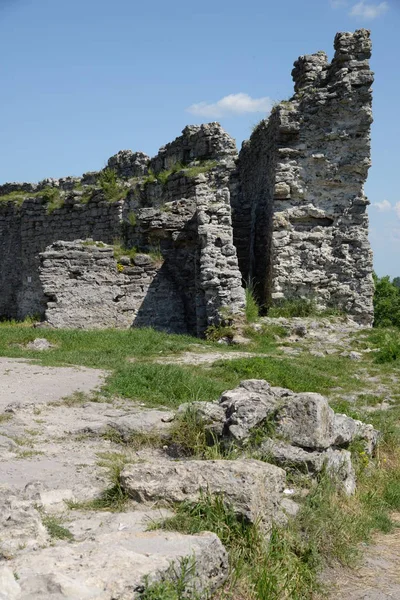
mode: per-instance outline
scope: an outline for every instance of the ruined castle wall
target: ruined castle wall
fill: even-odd
[[[370,126],[372,121],[371,92],[373,77],[368,61],[371,51],[369,32],[361,30],[353,33],[338,34],[335,39],[335,58],[330,66],[324,53],[298,59],[293,72],[296,92],[293,103],[284,103],[277,109],[281,125],[297,131],[288,147],[291,151],[278,165],[276,175],[279,194],[275,195],[272,263],[273,267],[273,297],[314,297],[321,306],[339,306],[361,323],[371,324],[373,316],[372,254],[368,239],[367,199],[363,188],[370,164]]]
[[[123,257],[118,261],[114,258],[113,247],[100,243],[80,241],[69,242],[59,241],[49,246],[40,256],[41,261],[40,278],[47,300],[46,319],[50,325],[59,328],[126,328],[137,326],[151,326],[164,331],[179,333],[187,333],[180,293],[164,268],[162,261],[157,261],[148,255],[137,254],[132,261],[127,257]]]
[[[49,214],[46,204],[39,198],[26,199],[20,207],[10,202],[4,203],[0,202],[0,250],[2,259],[0,273],[1,290],[0,299],[0,315],[10,318],[21,318],[34,314],[43,315],[46,301],[39,277],[39,253],[57,239],[68,240],[92,238],[110,243],[121,234],[121,207],[118,203],[112,204],[100,199],[83,204],[73,197],[70,200],[66,199],[64,205]]]
[[[229,322],[230,316],[237,315],[244,311],[245,305],[244,291],[241,284],[241,274],[239,269],[235,246],[233,240],[229,188],[224,188],[216,191],[211,189],[207,184],[199,184],[196,194],[196,214],[200,247],[200,257],[198,279],[200,287],[204,295],[204,312],[198,309],[197,315],[198,321],[198,332],[204,331],[206,327],[226,321]]]
[[[343,309],[361,323],[371,324],[373,312],[372,255],[368,239],[367,201],[363,188],[370,164],[371,86],[373,78],[368,62],[371,52],[369,32],[361,29],[353,34],[338,34],[335,39],[335,57],[330,65],[324,52],[299,58],[294,67],[295,96],[275,107],[267,124],[261,124],[240,153],[239,168],[241,187],[235,205],[235,235],[242,271],[254,277],[261,302],[268,302],[270,294],[273,301],[295,298],[313,298],[320,307],[334,306]]]
[[[228,185],[237,155],[234,142],[216,123],[207,125],[187,127],[179,138],[163,149],[154,160],[165,176],[156,178],[145,154],[122,151],[108,161],[108,167],[116,173],[120,192],[126,187],[127,197],[117,202],[106,201],[100,186],[99,173],[89,173],[80,178],[48,180],[39,184],[8,184],[0,190],[0,194],[13,193],[36,194],[18,206],[12,202],[0,201],[0,214],[4,217],[0,237],[4,261],[1,271],[3,279],[2,314],[11,318],[46,312],[46,319],[55,327],[107,327],[150,326],[179,333],[203,334],[208,325],[221,323],[221,309],[236,314],[244,309],[244,292],[241,288],[236,252],[233,245]],[[127,257],[117,270],[110,249],[74,241],[89,238],[110,244],[119,239],[124,247],[137,249],[154,257],[161,265],[156,268],[139,254],[142,263],[131,265]],[[49,186],[63,191],[53,203],[38,195],[41,190],[49,191]],[[190,168],[181,169],[184,157],[191,161]],[[165,167],[177,164],[173,161],[180,163],[165,175]],[[39,277],[40,253],[42,257],[42,269]]]

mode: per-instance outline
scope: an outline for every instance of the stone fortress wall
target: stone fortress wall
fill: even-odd
[[[20,318],[30,314],[44,315],[53,326],[89,327],[151,325],[162,329],[201,335],[207,327],[243,313],[244,304],[243,282],[253,282],[259,302],[266,306],[283,298],[313,298],[320,307],[333,306],[344,309],[360,323],[371,324],[373,316],[372,256],[368,240],[367,202],[363,190],[370,162],[371,86],[373,78],[368,61],[371,51],[369,31],[359,30],[353,34],[341,33],[335,37],[335,57],[330,65],[324,52],[299,58],[292,73],[295,83],[295,95],[274,108],[268,120],[261,121],[238,155],[234,140],[216,123],[186,127],[176,140],[162,148],[154,159],[140,152],[122,151],[108,160],[108,170],[115,172],[117,184],[111,191],[102,182],[102,172],[32,184],[6,184],[0,187],[0,316]],[[125,248],[137,248],[138,253],[114,258],[111,246],[116,240]]]

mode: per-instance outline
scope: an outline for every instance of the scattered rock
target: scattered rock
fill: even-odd
[[[43,351],[48,350],[55,347],[55,345],[50,343],[47,339],[43,338],[37,338],[30,342],[26,345],[27,350],[28,349],[38,351]]]
[[[248,439],[253,429],[264,421],[277,408],[278,400],[269,384],[263,380],[246,380],[241,382],[239,386],[233,390],[227,391],[222,394],[219,402],[221,407],[225,413],[225,423],[223,429],[224,432],[237,442],[242,442]]]
[[[294,445],[306,448],[321,449],[325,449],[332,445],[334,424],[334,413],[325,397],[315,393],[303,393],[294,395],[288,397],[280,408],[277,417],[277,431],[287,439]]]
[[[278,440],[267,439],[260,447],[260,456],[265,460],[273,460],[274,463],[288,471],[300,472],[312,476],[312,477],[319,473],[325,468],[327,472],[336,477],[339,484],[348,495],[354,493],[356,484],[355,473],[351,461],[351,454],[346,450],[337,450],[330,448],[323,451],[312,451],[303,449]]]

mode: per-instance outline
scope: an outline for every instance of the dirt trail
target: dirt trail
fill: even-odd
[[[357,569],[335,569],[326,574],[326,581],[329,591],[329,600],[345,599],[350,600],[400,600],[400,513],[393,518],[398,526],[391,534],[377,534],[372,545],[366,547],[361,564]]]

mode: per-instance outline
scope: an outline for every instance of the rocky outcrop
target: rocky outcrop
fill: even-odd
[[[184,405],[179,412],[182,416],[185,410],[193,411],[206,430],[210,432],[211,438],[229,446],[233,444],[241,448],[251,447],[259,457],[272,462],[288,470],[294,470],[309,474],[311,477],[325,469],[337,478],[340,485],[349,494],[354,493],[356,482],[350,453],[347,449],[353,441],[360,440],[364,443],[365,451],[369,454],[373,453],[378,441],[378,432],[371,426],[344,415],[334,413],[325,397],[316,393],[295,393],[291,390],[270,386],[265,380],[245,380],[236,388],[222,394],[218,403],[204,403],[196,402],[191,405]]]
[[[82,599],[111,600],[126,598],[139,599],[145,588],[145,578],[149,578],[151,583],[180,576],[181,572],[186,573],[185,589],[188,595],[201,595],[205,598],[223,585],[228,573],[228,554],[214,533],[206,533],[195,536],[188,536],[177,533],[164,533],[136,531],[127,526],[125,531],[117,530],[125,515],[116,515],[113,530],[104,533],[100,526],[95,534],[84,541],[50,547],[16,557],[10,564],[0,570],[0,599],[5,600],[56,600],[62,598],[68,600]],[[184,569],[183,564],[189,565],[190,569]],[[13,576],[18,573],[18,580]]]

